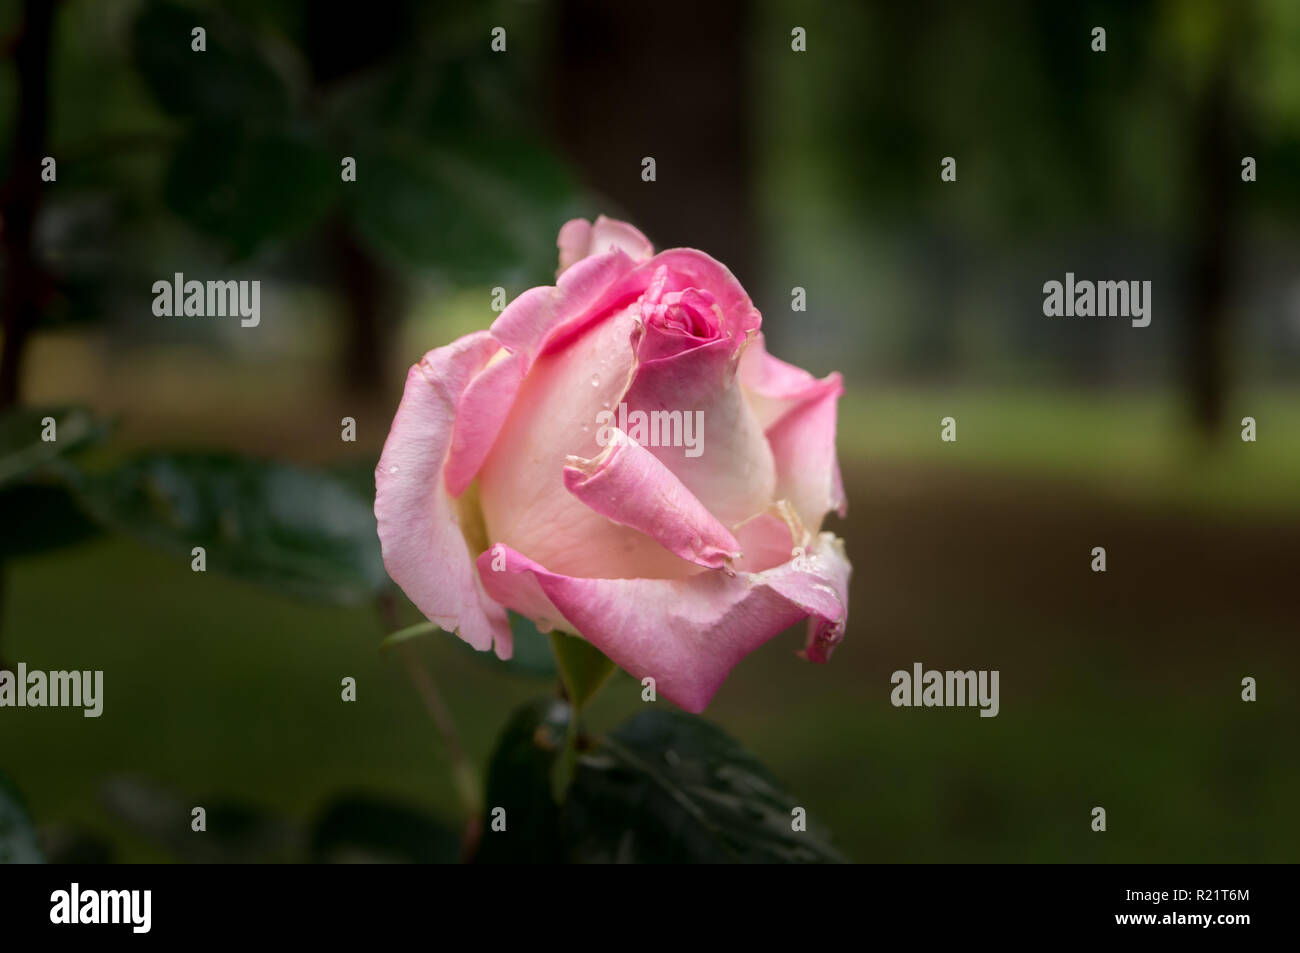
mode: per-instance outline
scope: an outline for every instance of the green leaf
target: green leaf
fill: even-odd
[[[143,6],[133,28],[134,63],[150,92],[167,113],[186,119],[220,116],[233,119],[272,118],[282,116],[289,107],[288,89],[251,37],[234,21],[211,10],[202,11],[172,3],[153,0]],[[206,32],[206,51],[192,50],[192,29],[202,27]]]
[[[108,431],[108,425],[83,408],[71,407],[14,408],[0,415],[0,488],[39,476],[69,454],[101,440]],[[47,429],[45,419],[52,418],[54,440],[46,441],[43,436]]]
[[[573,714],[570,706],[559,699],[546,699],[527,704],[512,715],[500,737],[489,764],[484,801],[487,811],[477,863],[548,863],[563,860],[564,848],[559,807],[552,795],[552,772],[566,744]],[[506,830],[492,830],[493,811],[503,808]]]
[[[310,841],[311,860],[316,863],[360,862],[455,863],[460,857],[461,837],[454,829],[442,821],[408,805],[363,793],[340,795],[326,807],[315,825]]]
[[[443,631],[434,622],[423,622],[411,625],[391,633],[383,638],[380,644],[381,649],[389,649],[404,642],[419,638],[434,632]]]
[[[387,587],[371,499],[331,473],[230,454],[156,452],[139,456],[105,473],[84,475],[77,483],[78,496],[87,511],[106,526],[189,559],[193,546],[205,547],[207,569],[225,572],[305,599],[343,604],[366,602]]]
[[[602,862],[839,862],[843,860],[811,822],[807,831],[792,831],[792,810],[804,805],[783,791],[764,766],[719,728],[700,718],[678,712],[655,710],[632,717],[593,750],[581,756],[564,812],[565,835],[571,859]]]
[[[551,631],[550,639],[560,674],[570,701],[580,711],[604,684],[617,667],[605,655],[585,640],[556,631]]]
[[[4,774],[0,773],[0,864],[17,864],[44,863],[44,858],[38,845],[33,824],[18,791]]]
[[[315,129],[304,121],[262,127],[233,119],[198,123],[188,133],[172,157],[164,185],[164,198],[170,208],[195,229],[227,245],[236,256],[248,256],[268,241],[304,231],[323,216],[338,195],[337,159],[330,155]]]
[[[546,700],[531,703],[513,714],[499,741],[489,766],[485,804],[488,808],[479,862],[843,862],[816,823],[809,821],[807,831],[793,831],[794,808],[807,806],[785,793],[765,767],[720,729],[696,716],[661,710],[647,711],[628,720],[607,738],[591,744],[580,735],[571,742],[578,754],[574,776],[561,805],[553,797],[555,779],[568,745],[574,711],[562,701]],[[505,808],[506,831],[490,830],[492,808]]]

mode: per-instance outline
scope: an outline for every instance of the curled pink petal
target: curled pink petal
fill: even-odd
[[[594,458],[586,459],[570,456],[563,472],[565,485],[571,493],[592,509],[619,524],[633,528],[651,537],[679,557],[707,568],[721,569],[740,555],[738,542],[680,482],[671,471],[646,450],[628,439],[622,431],[612,428],[611,442]]]
[[[481,331],[462,338],[448,346],[430,352],[408,372],[404,393],[376,470],[375,512],[384,562],[391,577],[430,620],[482,651],[495,646],[498,656],[509,659],[513,648],[505,611],[483,592],[461,524],[462,511],[448,494],[441,473],[450,446],[457,402],[468,382],[500,348],[489,332]]]
[[[587,579],[558,575],[504,546],[504,570],[492,571],[487,553],[479,559],[480,576],[490,596],[513,608],[543,596],[578,633],[636,679],[655,678],[657,692],[690,712],[702,712],[732,668],[749,653],[801,619],[810,617],[810,640],[804,654],[812,661],[825,661],[831,649],[842,637],[847,616],[847,586],[850,570],[841,545],[829,534],[821,535],[802,566],[794,561],[758,574],[701,573],[684,579]]]
[[[560,230],[557,240],[559,252],[559,268],[557,274],[561,274],[586,257],[618,249],[637,261],[648,259],[653,253],[652,245],[640,231],[628,223],[601,216],[592,224],[583,219],[569,220]]]

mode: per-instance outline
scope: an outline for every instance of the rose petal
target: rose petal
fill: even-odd
[[[603,516],[648,535],[677,556],[706,568],[720,569],[740,555],[738,542],[681,483],[672,473],[649,452],[630,440],[618,428],[612,428],[612,441],[594,458],[569,457],[564,472],[565,486],[581,501]]]
[[[449,493],[458,497],[473,480],[490,451],[513,404],[523,380],[541,352],[548,337],[570,317],[585,315],[610,286],[634,269],[634,262],[618,250],[586,258],[560,278],[557,285],[533,288],[513,300],[489,329],[504,350],[469,383],[458,402],[450,455],[444,472]]]
[[[652,414],[677,414],[668,443],[680,433],[677,444],[686,444],[686,422],[691,422],[693,446],[646,446],[724,526],[731,527],[764,510],[772,502],[776,479],[773,457],[768,442],[745,399],[736,376],[736,363],[728,340],[722,339],[667,357],[641,363],[621,401],[627,405],[629,436],[641,443],[632,415],[636,413]]]
[[[582,576],[680,576],[700,571],[640,532],[614,523],[576,498],[565,486],[563,471],[568,457],[592,458],[599,454],[600,413],[616,409],[635,362],[631,341],[637,320],[629,307],[593,327],[562,351],[542,355],[520,389],[495,445],[478,473],[478,489],[490,542],[501,542],[561,572]]]
[[[835,449],[837,402],[842,390],[839,373],[828,376],[821,392],[787,412],[767,433],[776,466],[776,498],[788,500],[794,507],[804,525],[812,532],[819,530],[825,514],[833,510],[842,517],[846,514],[847,505]]]
[[[736,527],[735,536],[742,549],[742,557],[733,564],[736,571],[759,572],[776,567],[801,554],[809,541],[809,537],[793,508],[787,501],[782,500]]]
[[[765,431],[776,462],[776,498],[790,500],[803,523],[812,533],[818,530],[826,513],[833,510],[845,516],[847,506],[835,448],[838,397],[843,393],[842,378],[837,372],[820,379],[767,353],[763,337],[760,333],[741,356],[739,376],[749,403]]]
[[[460,521],[460,510],[447,493],[441,471],[450,446],[457,402],[468,382],[500,348],[488,331],[480,331],[428,353],[408,374],[404,392],[376,470],[375,512],[384,562],[389,574],[427,618],[482,651],[494,646],[501,659],[511,657],[511,635],[504,610],[483,592]]]
[[[826,661],[833,646],[842,639],[847,619],[847,587],[850,569],[840,541],[824,533],[802,565],[792,562],[758,574],[703,573],[684,579],[583,579],[556,574],[510,549],[504,548],[504,571],[491,570],[489,553],[479,558],[480,576],[488,592],[500,602],[518,610],[543,598],[582,636],[635,678],[654,677],[657,691],[689,712],[702,712],[732,668],[749,653],[802,618],[810,617],[808,644],[804,653],[812,661]]]
[[[761,326],[761,316],[735,277],[725,266],[704,253],[694,249],[672,249],[660,253],[641,263],[614,282],[584,310],[566,319],[548,335],[543,351],[552,351],[564,348],[591,323],[634,302],[649,289],[659,273],[664,274],[666,279],[660,290],[665,293],[680,292],[690,288],[709,292],[717,307],[723,335],[731,341],[733,350],[738,349]]]
[[[583,219],[569,220],[560,230],[557,240],[559,251],[559,268],[556,275],[562,274],[579,261],[591,255],[598,255],[615,248],[620,250],[636,261],[648,259],[653,253],[653,246],[640,231],[630,224],[600,215],[593,224]]]

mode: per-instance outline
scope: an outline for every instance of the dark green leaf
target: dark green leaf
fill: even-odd
[[[329,473],[228,454],[152,453],[137,457],[106,473],[84,476],[77,491],[87,511],[107,526],[177,554],[188,562],[193,546],[205,547],[207,569],[229,573],[306,599],[351,604],[371,599],[388,585],[382,561],[371,499]]]
[[[325,214],[341,188],[337,159],[329,153],[314,129],[305,123],[287,123],[268,127],[229,121],[196,123],[173,155],[164,186],[164,197],[171,208],[193,227],[230,247],[237,256],[249,255],[269,240],[301,232]]]
[[[247,33],[235,23],[210,10],[198,10],[171,3],[152,0],[144,5],[134,25],[134,63],[153,96],[166,111],[184,119],[220,117],[243,120],[280,117],[288,110],[289,98],[285,85]],[[206,30],[206,50],[202,52],[192,50],[192,30],[198,26]]]
[[[33,824],[19,793],[6,776],[0,773],[0,864],[27,863],[42,863],[44,859],[38,846]]]
[[[485,863],[542,863],[563,860],[564,852],[559,808],[552,795],[552,770],[564,749],[573,709],[560,700],[543,700],[528,704],[513,714],[499,739],[489,766],[484,803],[486,810],[481,845],[475,861]],[[494,810],[503,808],[506,830],[492,830]]]
[[[18,408],[0,414],[0,488],[39,475],[62,457],[102,439],[109,427],[85,409],[72,407],[48,407],[44,408]],[[42,439],[46,418],[53,418],[55,439],[50,441]]]
[[[365,794],[342,795],[328,805],[317,822],[311,838],[311,853],[313,862],[377,862],[454,863],[460,858],[461,836],[448,825],[410,806]]]
[[[804,805],[784,792],[762,764],[716,726],[683,712],[647,711],[630,719],[593,750],[582,755],[564,812],[565,832],[571,859],[601,862],[836,862],[842,859],[812,824],[803,832],[792,831],[792,810]]]
[[[813,821],[805,832],[793,830],[794,808],[806,806],[785,793],[764,766],[717,727],[691,714],[658,710],[638,714],[589,749],[581,736],[576,773],[560,807],[552,796],[555,774],[565,750],[573,710],[562,702],[547,700],[529,704],[512,715],[490,764],[485,802],[488,813],[478,860],[485,862],[800,862],[839,862],[843,860]],[[506,831],[490,830],[491,811],[498,807],[506,809]]]

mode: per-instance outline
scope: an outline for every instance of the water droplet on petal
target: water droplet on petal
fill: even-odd
[[[397,465],[391,465],[389,471],[391,475],[398,472],[399,468]]]
[[[593,374],[591,379],[591,383],[594,388],[599,387],[600,383],[600,379],[598,375]]]

